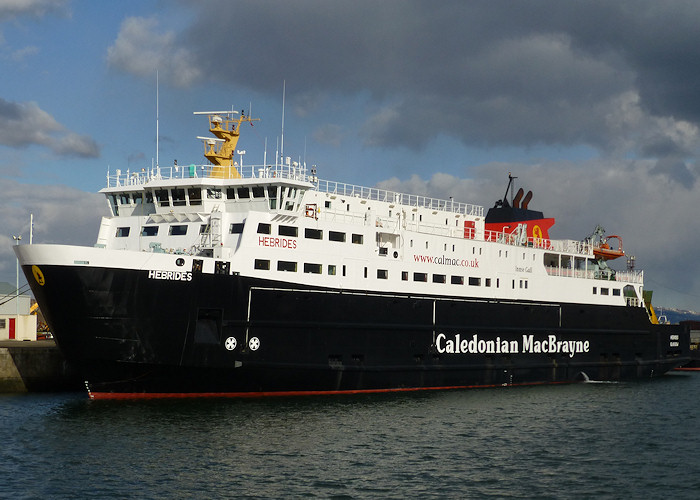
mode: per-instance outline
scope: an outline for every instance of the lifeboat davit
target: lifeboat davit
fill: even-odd
[[[594,256],[598,259],[607,260],[611,260],[625,255],[623,248],[622,238],[616,235],[611,235],[606,237],[603,241],[600,246],[594,247],[593,250]],[[612,238],[618,239],[618,245],[617,249],[612,249],[607,241]]]

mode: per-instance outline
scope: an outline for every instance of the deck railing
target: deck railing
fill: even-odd
[[[126,186],[141,186],[153,181],[185,179],[283,179],[313,183],[318,191],[341,196],[393,203],[404,206],[482,217],[484,213],[484,207],[477,205],[390,191],[381,189],[318,179],[313,175],[307,175],[306,168],[287,165],[269,166],[254,165],[246,166],[222,167],[210,165],[174,165],[176,166],[158,167],[124,172],[117,170],[115,174],[107,173],[107,188]]]
[[[643,271],[617,271],[610,269],[575,269],[560,267],[546,266],[546,270],[549,276],[569,277],[600,280],[643,284]]]

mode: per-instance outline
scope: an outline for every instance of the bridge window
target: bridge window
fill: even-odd
[[[168,190],[166,189],[155,190],[155,195],[158,202],[159,206],[164,207],[166,207],[170,205]]]
[[[172,194],[173,206],[182,206],[186,205],[185,193],[184,189],[175,188],[177,189],[172,189]]]
[[[190,205],[201,205],[202,203],[201,188],[189,188],[188,190],[188,194]]]
[[[264,187],[260,186],[256,186],[252,188],[252,194],[253,198],[264,198],[265,196],[265,192]]]
[[[245,187],[241,187],[243,188],[238,188],[237,192],[239,200],[240,199],[249,199],[250,195],[249,188]]]
[[[278,191],[277,186],[268,186],[268,191],[269,205],[271,210],[276,210],[278,205]]]
[[[108,198],[110,206],[114,215],[117,216],[119,215],[119,207],[116,195],[112,194]]]

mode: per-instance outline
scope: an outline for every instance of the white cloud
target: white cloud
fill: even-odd
[[[0,20],[9,19],[21,16],[32,17],[42,17],[48,14],[67,14],[68,0],[2,0],[0,3]]]
[[[177,44],[177,35],[173,32],[157,33],[158,23],[154,18],[131,17],[124,20],[119,33],[113,45],[108,48],[107,55],[107,61],[110,66],[116,69],[142,77],[153,78],[157,70],[161,78],[178,87],[189,87],[201,77],[201,72],[197,66],[195,56],[187,49]]]
[[[13,243],[12,235],[22,235],[22,244],[29,243],[29,230],[30,214],[34,214],[34,243],[55,243],[85,245],[91,246],[96,240],[100,217],[107,214],[107,210],[104,195],[89,193],[65,186],[52,186],[24,184],[12,180],[0,179],[0,192],[3,196],[0,208],[0,280],[14,283],[16,260],[11,247]]]
[[[39,53],[39,48],[36,46],[26,46],[25,48],[14,50],[9,56],[10,59],[15,62],[23,62],[27,59]]]

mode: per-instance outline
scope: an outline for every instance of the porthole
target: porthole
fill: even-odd
[[[393,257],[396,258],[398,258],[398,252],[396,251],[393,252]]]
[[[177,266],[184,266],[185,262],[186,261],[182,258],[178,258],[175,263],[176,263]]]

